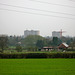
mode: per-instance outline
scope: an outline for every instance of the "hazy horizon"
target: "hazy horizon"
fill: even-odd
[[[40,35],[43,36],[52,36],[52,31],[61,31],[59,30],[63,29],[61,30],[66,32],[62,34],[65,36],[75,36],[75,4],[74,0],[45,0],[47,1],[43,0],[15,0],[17,1],[13,0],[0,0],[0,34],[15,35],[24,35],[24,30],[38,30],[40,31]]]

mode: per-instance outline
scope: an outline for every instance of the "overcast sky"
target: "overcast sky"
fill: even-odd
[[[22,35],[24,34],[24,30],[38,30],[40,31],[40,35],[45,36],[50,36],[52,35],[52,31],[60,31],[62,28],[62,30],[67,32],[63,33],[63,35],[68,36],[68,35],[71,36],[75,36],[75,0],[0,0],[0,34],[16,35]]]

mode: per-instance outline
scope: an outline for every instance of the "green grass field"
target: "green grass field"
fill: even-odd
[[[0,59],[0,75],[75,75],[75,59]]]

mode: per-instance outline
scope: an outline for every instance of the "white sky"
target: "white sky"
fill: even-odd
[[[29,30],[38,30],[40,31],[40,35],[45,36],[50,36],[52,35],[52,31],[60,31],[62,28],[62,30],[67,32],[63,33],[63,35],[67,36],[67,35],[71,36],[75,36],[75,0],[0,0],[0,34],[16,35],[22,35],[24,34],[24,30],[28,29]],[[27,9],[26,10],[26,7],[28,8],[38,9],[47,11],[60,12],[58,13],[46,12],[42,11]],[[13,5],[14,6],[25,7],[25,8],[20,8],[16,7],[8,6],[7,5]],[[12,10],[21,11],[21,12],[10,11]],[[60,13],[68,13],[66,14],[58,14]],[[36,15],[37,14],[45,14],[43,15]],[[35,14],[28,14],[30,13],[37,13]],[[22,13],[22,12],[26,12],[27,13]],[[73,15],[68,15],[68,14],[72,14]],[[59,16],[60,17],[55,17],[55,16]],[[67,17],[68,18],[63,18],[63,17]],[[4,5],[2,4],[8,4],[6,5]],[[8,8],[9,10],[9,11],[7,10]],[[47,15],[47,16],[44,16],[45,15]],[[52,16],[48,16],[49,15],[50,15]]]

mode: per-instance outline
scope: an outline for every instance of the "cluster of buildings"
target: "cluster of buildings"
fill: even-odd
[[[24,33],[23,37],[25,38],[26,37],[29,35],[40,35],[40,31],[36,30],[25,30]],[[61,38],[62,36],[62,32],[63,34],[62,30],[60,31],[53,31],[52,33],[52,37],[56,37]]]
[[[30,35],[40,35],[40,31],[38,30],[25,30],[24,33],[23,38],[24,38]],[[56,37],[61,38],[62,36],[62,31],[53,31],[52,33],[52,37]],[[0,36],[8,36],[4,34],[3,34],[1,35]]]
[[[50,51],[56,49],[61,50],[65,49],[63,50],[68,49],[69,45],[65,44],[67,43],[63,43],[61,44],[56,48],[52,47],[44,47],[40,50],[43,51]]]

